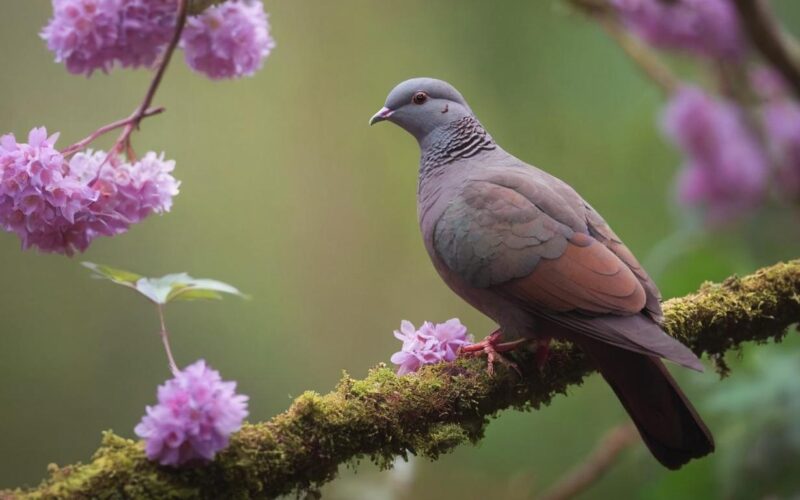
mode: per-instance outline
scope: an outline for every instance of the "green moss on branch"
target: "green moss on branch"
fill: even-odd
[[[266,422],[247,425],[233,436],[230,447],[211,464],[195,468],[175,470],[154,465],[145,458],[141,443],[105,433],[101,445],[89,464],[50,468],[51,477],[34,489],[0,492],[0,499],[93,498],[109,499],[124,498],[269,498],[295,491],[313,490],[336,476],[339,465],[365,456],[387,468],[395,456],[412,453],[433,459],[461,444],[481,440],[489,418],[506,408],[529,409],[548,404],[555,394],[564,393],[568,386],[580,383],[594,369],[581,353],[567,345],[556,345],[544,370],[537,370],[526,353],[520,359],[524,379],[502,369],[494,378],[485,373],[485,360],[475,359],[427,367],[414,376],[398,377],[384,364],[372,369],[364,380],[355,380],[345,374],[334,391],[324,396],[310,391],[298,397],[287,411]],[[721,284],[704,284],[697,293],[665,302],[665,329],[698,352],[707,354],[720,361],[726,352],[748,341],[764,342],[781,340],[790,325],[800,320],[800,259],[766,268],[744,278],[730,278]]]

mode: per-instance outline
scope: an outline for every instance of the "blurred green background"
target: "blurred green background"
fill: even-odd
[[[397,127],[366,125],[395,83],[413,76],[436,76],[457,85],[491,133],[506,149],[568,181],[599,209],[636,254],[655,268],[665,298],[688,293],[701,283],[798,255],[798,220],[779,208],[725,233],[662,243],[686,222],[673,200],[673,180],[680,158],[659,136],[656,124],[662,98],[598,28],[557,1],[408,0],[401,2],[303,0],[266,3],[278,47],[255,79],[216,83],[189,72],[178,55],[155,101],[169,112],[147,121],[133,140],[138,151],[163,150],[176,161],[182,187],[171,214],[149,219],[121,237],[98,239],[85,255],[71,258],[20,251],[16,236],[0,233],[0,488],[35,484],[46,475],[46,464],[88,461],[105,428],[130,437],[147,404],[155,403],[155,388],[169,376],[152,307],[130,292],[90,278],[80,260],[106,263],[152,276],[181,271],[231,282],[254,297],[252,301],[171,304],[166,313],[179,365],[202,357],[251,397],[251,421],[266,419],[283,410],[302,390],[330,391],[345,369],[357,378],[400,347],[391,334],[402,319],[442,321],[457,316],[480,338],[494,326],[451,293],[436,275],[421,244],[416,221],[415,195],[418,152],[413,139]],[[610,390],[596,377],[537,413],[502,413],[477,447],[464,447],[434,463],[418,460],[394,473],[380,473],[363,464],[323,490],[326,498],[531,498],[585,456],[605,431],[626,418]],[[50,2],[3,0],[0,27],[0,133],[13,132],[22,139],[34,125],[62,132],[62,148],[106,123],[128,115],[143,94],[149,75],[145,72],[120,71],[87,79],[70,75],[52,59],[37,33],[49,18]],[[672,474],[664,471],[639,444],[584,498],[736,498],[729,485],[738,477],[736,461],[751,449],[733,423],[759,435],[757,425],[747,426],[750,405],[725,404],[748,400],[741,387],[775,379],[779,394],[798,371],[769,372],[771,356],[795,366],[799,344],[793,338],[777,348],[747,350],[730,377],[720,382],[712,370],[703,375],[678,374],[718,437],[718,453]],[[800,32],[800,3],[777,1],[783,23]],[[799,452],[781,460],[790,475],[800,473]],[[679,69],[693,73],[686,61],[677,60]]]

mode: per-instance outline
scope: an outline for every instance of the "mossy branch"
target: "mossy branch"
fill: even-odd
[[[345,375],[334,391],[324,396],[310,391],[297,398],[287,411],[266,422],[246,425],[232,437],[231,446],[208,465],[178,470],[159,466],[145,459],[141,442],[125,439],[107,431],[90,464],[50,468],[51,477],[35,489],[0,492],[0,499],[89,498],[269,498],[292,492],[312,491],[336,476],[339,464],[366,457],[387,468],[395,456],[412,453],[433,459],[463,443],[480,441],[489,418],[507,407],[525,410],[548,404],[555,395],[582,381],[594,369],[581,352],[565,344],[555,345],[546,366],[539,371],[526,353],[519,356],[524,378],[502,369],[494,378],[486,374],[484,360],[474,359],[427,367],[415,375],[398,377],[384,364],[372,369],[364,380],[355,380]],[[725,373],[724,354],[748,341],[762,342],[781,340],[790,325],[800,320],[800,259],[766,268],[744,278],[731,277],[721,284],[704,284],[697,293],[665,302],[665,329],[700,354],[710,355]]]

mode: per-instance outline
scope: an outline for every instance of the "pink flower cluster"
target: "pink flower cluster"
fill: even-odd
[[[193,17],[188,20],[182,37],[181,46],[184,50],[187,64],[194,70],[204,74],[212,79],[218,79],[250,76],[260,69],[264,60],[276,45],[270,35],[268,18],[264,10],[262,2],[245,0],[230,1],[207,8],[201,15]]]
[[[652,45],[660,48],[677,49],[711,57],[737,57],[743,53],[744,43],[735,9],[729,0],[611,0],[613,4],[627,28]]]
[[[71,73],[90,75],[97,70],[108,72],[117,64],[123,67],[151,67],[172,38],[176,28],[178,0],[53,0],[53,16],[41,34],[58,62],[64,62]],[[274,46],[269,30],[269,24],[261,0],[229,0],[219,5],[211,6],[199,15],[189,18],[180,45],[185,49],[186,61],[192,69],[215,79],[249,76],[257,71]]]
[[[70,255],[76,251],[84,251],[95,237],[120,234],[152,213],[168,211],[180,185],[171,174],[175,164],[151,152],[134,164],[120,163],[116,156],[106,160],[107,154],[103,152],[78,153],[68,160],[54,147],[58,134],[48,137],[46,128],[35,128],[30,132],[27,143],[18,143],[12,134],[0,136],[0,227],[19,236],[25,249],[35,247],[43,251]]]
[[[685,86],[676,93],[666,107],[663,117],[664,130],[685,155],[685,164],[678,178],[678,194],[681,201],[689,205],[702,208],[706,221],[713,226],[733,220],[758,206],[769,195],[770,181],[774,181],[774,192],[789,201],[800,202],[800,104],[791,98],[779,76],[770,71],[759,71],[752,76],[753,87],[762,99],[761,105],[755,109],[747,121],[742,110],[735,104],[720,98],[715,98],[695,87]],[[759,138],[758,127],[763,127],[763,136]]]
[[[211,461],[217,453],[228,445],[230,435],[241,428],[244,419],[248,415],[247,396],[236,394],[236,383],[222,381],[219,372],[208,367],[204,360],[199,360],[178,373],[159,387],[157,392],[158,404],[146,407],[146,414],[135,428],[135,433],[145,441],[145,451],[148,458],[167,466],[178,466],[195,461]]]
[[[175,30],[177,4],[175,0],[53,0],[53,17],[40,35],[46,40],[49,49],[56,54],[56,62],[64,62],[71,73],[91,75],[96,69],[107,73],[117,62],[124,67],[151,66]]]
[[[703,207],[707,222],[713,225],[721,224],[736,217],[757,206],[765,195],[768,177],[768,162],[763,150],[746,124],[739,108],[728,102],[711,97],[698,88],[685,86],[675,94],[664,112],[663,125],[666,133],[684,153],[686,163],[678,178],[678,192],[680,200],[689,205]]]
[[[417,330],[410,321],[403,320],[399,331],[394,331],[394,336],[403,342],[401,350],[391,356],[391,361],[398,366],[398,376],[417,371],[423,365],[456,360],[458,350],[463,346],[468,345],[471,341],[467,334],[467,329],[456,317],[443,323],[437,324],[426,322]]]
[[[763,108],[763,117],[765,133],[769,141],[769,150],[773,159],[777,163],[776,177],[778,192],[784,197],[793,202],[800,202],[800,104],[783,93],[777,96],[765,104]]]

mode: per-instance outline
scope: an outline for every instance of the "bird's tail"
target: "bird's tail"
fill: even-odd
[[[612,388],[634,422],[646,445],[657,460],[669,469],[677,469],[692,459],[704,456],[714,451],[714,442],[710,432],[668,371],[660,359],[618,348],[593,339],[582,336],[578,341],[581,348],[595,363],[599,371]]]

